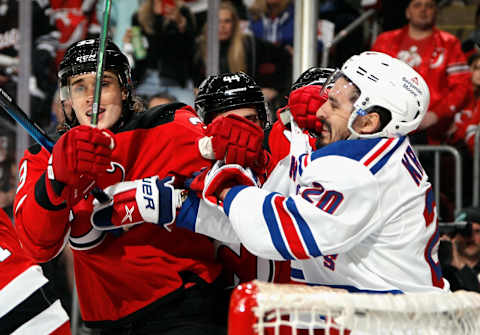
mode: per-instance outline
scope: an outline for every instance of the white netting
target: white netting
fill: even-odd
[[[313,329],[327,329],[323,334],[330,334],[329,328],[336,328],[341,335],[345,329],[353,330],[351,334],[480,334],[480,295],[472,292],[463,291],[452,293],[421,293],[396,295],[390,294],[372,294],[358,293],[354,294],[326,288],[297,285],[283,285],[264,283],[255,281],[251,285],[257,285],[256,299],[258,306],[252,310],[259,321],[253,328],[260,334],[265,334],[266,329],[270,329],[267,334],[280,334],[279,328],[281,325],[299,329],[310,329],[309,334],[314,334]]]

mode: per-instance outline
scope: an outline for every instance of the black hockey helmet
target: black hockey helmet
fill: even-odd
[[[302,73],[292,85],[290,91],[292,91],[301,87],[309,85],[318,85],[322,86],[326,83],[328,78],[337,70],[333,68],[319,67],[311,67]]]
[[[217,75],[213,75],[206,78],[200,85],[195,101],[195,109],[200,117],[201,117],[206,125],[212,121],[216,114],[243,107],[254,107],[257,111],[259,119],[266,125],[267,119],[267,115],[264,97],[261,89],[250,76],[242,72],[228,73]]]
[[[66,51],[63,59],[60,64],[58,73],[60,92],[60,97],[62,104],[68,99],[70,99],[69,84],[69,78],[72,76],[92,72],[96,72],[98,51],[100,42],[98,38],[79,41],[71,45]],[[120,118],[124,121],[129,119],[133,111],[133,86],[131,76],[131,69],[127,58],[120,50],[117,45],[107,38],[105,47],[104,70],[113,72],[117,75],[120,85],[127,92],[127,98],[124,103],[122,117]],[[79,124],[73,112],[70,120],[66,114],[66,122],[70,127]]]

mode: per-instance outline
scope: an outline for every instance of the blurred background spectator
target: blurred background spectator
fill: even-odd
[[[331,22],[335,25],[334,33],[337,34],[358,18],[360,14],[359,8],[355,7],[349,2],[345,0],[323,0],[319,6],[319,18],[323,20],[327,20]],[[360,53],[369,47],[365,45],[363,34],[364,34],[362,25],[360,25],[339,42],[330,53],[331,59],[329,66],[336,67],[340,67],[352,55]]]
[[[476,12],[475,10],[474,24],[474,28],[472,32],[470,34],[462,43],[462,49],[465,54],[467,58],[480,51],[480,50],[476,44],[480,41],[480,5],[477,5]]]
[[[135,62],[133,70],[133,78],[136,83],[137,94],[146,98],[158,92],[159,89],[165,90],[174,96],[180,101],[187,104],[193,104],[192,61],[194,52],[195,30],[194,18],[188,7],[184,6],[182,2],[177,0],[146,0],[132,18],[132,27],[128,29],[124,37],[124,43],[131,46],[123,45],[126,51],[133,51],[133,58]],[[145,43],[135,43],[136,33],[138,26]],[[146,53],[140,51],[133,48],[146,48]]]
[[[257,83],[261,87],[267,101],[273,105],[276,109],[280,99],[286,94],[291,82],[291,58],[289,54],[285,49],[267,41],[257,38],[243,31],[240,25],[240,20],[235,7],[230,1],[225,1],[220,4],[218,16],[219,20],[219,33],[218,37],[220,42],[219,69],[219,73],[238,72],[242,71],[254,77]],[[197,42],[197,52],[195,56],[195,87],[198,87],[206,76],[207,42],[207,29],[205,24],[203,32]]]
[[[402,28],[380,34],[374,44],[371,50],[383,52],[403,60],[418,71],[425,78],[430,90],[430,107],[419,128],[427,132],[411,137],[414,143],[440,144],[445,143],[447,131],[453,120],[454,113],[460,109],[466,100],[470,84],[470,73],[458,38],[448,32],[440,30],[435,27],[437,14],[437,5],[435,0],[411,0],[405,12],[408,23]]]
[[[454,145],[463,146],[464,144],[468,145],[469,153],[472,157],[474,152],[474,139],[476,131],[480,122],[480,111],[479,107],[480,101],[480,54],[476,53],[471,55],[468,61],[472,75],[471,80],[470,90],[463,108],[457,113],[449,131],[450,136],[449,143]]]
[[[100,27],[96,16],[95,7],[97,0],[50,0],[51,9],[50,16],[54,23],[56,28],[60,34],[59,39],[59,45],[56,56],[56,65],[58,66],[63,57],[65,50],[73,43],[86,38],[100,33]]]
[[[174,97],[174,96],[165,91],[164,91],[157,93],[149,97],[147,104],[148,109],[152,108],[159,105],[171,103],[179,101]]]
[[[131,21],[132,17],[137,10],[140,4],[144,0],[116,0],[111,2],[111,8],[109,26],[110,36],[114,43],[121,48],[123,48],[123,38],[129,27],[131,27]],[[101,23],[103,19],[103,12],[105,8],[105,0],[96,0],[96,14],[97,20]]]
[[[55,54],[58,47],[58,32],[50,22],[49,12],[50,6],[48,1],[34,0],[32,4],[32,51],[31,57],[32,61],[31,67],[32,75],[29,82],[31,105],[36,107],[32,110],[31,118],[40,125],[46,127],[50,121],[50,102],[56,88],[55,67]],[[0,8],[0,87],[12,97],[16,98],[17,94],[18,66],[18,51],[20,47],[19,18],[19,0],[2,0]],[[5,116],[5,112],[1,109],[0,114],[10,121],[10,118]]]
[[[294,4],[292,0],[255,0],[249,9],[249,28],[256,37],[284,47],[293,55],[294,23]]]
[[[0,208],[3,208],[10,218],[12,218],[13,210],[12,211],[14,197],[16,189],[16,181],[17,169],[14,154],[14,143],[15,137],[13,133],[7,129],[0,126]]]
[[[441,240],[439,254],[443,275],[449,282],[452,291],[465,290],[480,292],[480,208],[469,207],[462,210],[458,215],[456,220],[458,224],[463,224],[463,226],[457,226],[451,229],[447,226],[447,232],[441,236]]]

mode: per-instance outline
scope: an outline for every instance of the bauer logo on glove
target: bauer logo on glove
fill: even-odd
[[[154,176],[133,181],[121,182],[104,189],[105,193],[109,195],[112,200],[104,205],[97,200],[93,202],[94,208],[91,218],[91,222],[94,227],[99,230],[111,230],[119,228],[127,228],[145,222],[162,225],[166,230],[171,231],[171,224],[175,221],[177,208],[181,207],[183,190],[175,190],[173,185],[174,177],[167,177],[159,180],[158,176]]]

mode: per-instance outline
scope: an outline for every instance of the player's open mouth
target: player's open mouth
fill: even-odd
[[[89,117],[91,117],[93,112],[91,110],[87,112],[86,115]],[[104,108],[100,108],[98,114],[101,114],[106,111],[105,110]]]

